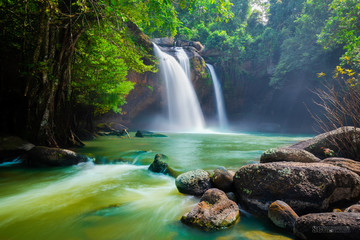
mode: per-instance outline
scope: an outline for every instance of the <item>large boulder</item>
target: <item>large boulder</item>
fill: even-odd
[[[0,163],[4,162],[5,161],[10,161],[18,157],[31,150],[35,145],[32,144],[16,136],[0,136]]]
[[[297,219],[294,226],[294,233],[298,238],[303,239],[322,239],[326,240],[351,239],[358,240],[360,236],[360,213],[338,213],[317,213],[305,215],[298,218]]]
[[[27,166],[32,167],[49,167],[64,166],[68,166],[77,164],[81,162],[87,162],[89,157],[74,152],[70,150],[57,148],[52,148],[41,146],[36,146],[29,151],[27,155],[26,161],[24,162]]]
[[[308,140],[302,141],[291,146],[289,148],[302,149],[310,152],[316,156],[322,159],[329,157],[331,157],[326,149],[332,150],[334,155],[340,157],[344,157],[352,159],[359,160],[360,153],[356,152],[359,150],[353,151],[351,149],[359,149],[360,139],[360,129],[351,126],[343,127],[318,135],[313,138]]]
[[[270,205],[268,209],[268,216],[273,223],[277,226],[281,228],[283,228],[289,231],[292,231],[295,222],[298,217],[299,217],[289,205],[282,201],[278,200],[277,200]]]
[[[215,187],[225,192],[229,192],[233,191],[233,182],[234,172],[231,172],[227,170],[227,169],[223,167],[220,167],[214,170],[214,172],[213,177],[212,175],[211,180],[214,186]]]
[[[329,164],[337,166],[348,169],[348,170],[352,171],[357,174],[360,175],[360,162],[345,158],[340,158],[335,157],[331,158],[327,158],[321,161],[323,163]]]
[[[183,40],[179,40],[176,42],[176,46],[178,47],[182,47],[185,48],[192,47],[198,51],[200,52],[201,51],[205,48],[204,47],[199,41],[189,41]]]
[[[189,171],[182,174],[177,177],[175,183],[177,188],[179,192],[192,195],[199,196],[203,195],[205,191],[211,188],[212,186],[209,173],[207,171],[201,170],[192,170],[194,171]]]
[[[223,229],[233,225],[239,218],[239,209],[237,204],[227,198],[226,194],[222,191],[213,187],[212,189],[207,190],[201,198],[199,203],[189,212],[182,216],[181,221],[186,224],[202,229],[206,231]]]
[[[285,202],[299,214],[304,214],[314,212],[328,211],[334,205],[339,206],[343,204],[351,204],[360,198],[360,177],[356,174],[346,169],[327,164],[315,163],[281,162],[274,163],[254,164],[244,166],[237,171],[234,177],[234,185],[236,193],[242,206],[251,212],[265,215],[270,204],[277,200],[281,200]]]
[[[265,151],[261,156],[260,161],[261,163],[274,162],[286,161],[287,162],[300,162],[309,163],[318,162],[321,160],[315,156],[311,153],[302,149],[283,148],[279,148],[277,149],[270,149]]]
[[[168,157],[166,155],[162,154],[156,154],[153,163],[149,166],[148,170],[149,170],[156,173],[160,173],[167,174],[174,177],[176,177],[180,174],[178,172],[174,170],[170,167],[169,166],[167,162],[168,161]]]

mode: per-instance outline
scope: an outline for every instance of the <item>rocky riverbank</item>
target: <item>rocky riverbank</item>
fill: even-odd
[[[359,159],[349,159],[343,157],[356,156],[356,151],[348,153],[343,143],[351,139],[353,146],[357,146],[360,138],[360,132],[352,126],[334,130],[334,131],[319,135],[309,140],[301,142],[287,148],[272,149],[264,152],[258,164],[245,165],[234,173],[223,168],[216,169],[211,173],[198,169],[181,174],[174,180],[180,193],[201,196],[200,201],[190,212],[186,213],[181,219],[182,223],[208,231],[224,229],[233,226],[241,217],[239,207],[253,214],[269,218],[278,228],[283,228],[285,232],[291,232],[300,239],[358,239],[360,231],[360,192]]]
[[[0,136],[0,164],[16,160],[20,165],[28,167],[52,167],[69,166],[77,164],[83,162],[92,161],[89,157],[75,152],[67,149],[56,148],[52,148],[44,146],[37,146],[22,139],[18,137],[12,136]]]

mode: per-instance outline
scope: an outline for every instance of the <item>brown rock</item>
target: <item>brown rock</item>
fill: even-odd
[[[299,214],[324,211],[331,211],[333,205],[351,204],[360,198],[360,177],[356,174],[346,169],[327,164],[319,163],[278,162],[273,163],[253,164],[244,166],[237,171],[234,177],[234,187],[239,201],[243,207],[251,212],[259,214],[267,214],[268,208],[271,203],[277,200],[281,200],[285,202]]]
[[[149,166],[148,170],[156,173],[160,173],[167,174],[173,177],[177,177],[179,174],[178,172],[174,170],[170,167],[169,166],[167,162],[168,161],[168,157],[166,155],[162,154],[156,154],[154,158],[154,159],[153,163]]]
[[[81,162],[88,162],[88,157],[84,155],[78,154],[70,150],[57,148],[52,148],[41,146],[37,146],[29,150],[25,165],[32,167],[49,167],[64,166],[68,166],[77,164]]]
[[[268,216],[273,223],[277,226],[281,228],[288,229],[286,230],[292,231],[294,224],[296,220],[299,216],[295,213],[291,207],[283,201],[277,200],[270,205],[268,209]]]
[[[360,177],[360,162],[355,161],[350,159],[345,158],[341,158],[333,157],[331,158],[327,158],[321,161],[323,163],[325,163],[345,168],[359,175]]]
[[[360,235],[360,214],[356,213],[342,213],[317,213],[309,214],[299,217],[296,221],[294,227],[294,233],[298,238],[303,239],[311,239],[322,240],[320,239],[328,240],[349,239],[358,240]]]
[[[206,191],[212,187],[212,183],[211,182],[209,173],[203,170],[196,170],[192,171],[189,171],[179,175],[176,179],[175,182],[177,188],[179,192],[192,195],[199,196],[203,195]]]
[[[315,156],[311,153],[302,149],[286,148],[279,148],[277,149],[270,149],[265,151],[261,156],[260,161],[261,163],[274,162],[286,161],[287,162],[300,162],[309,163],[318,162],[321,160]]]
[[[344,212],[351,212],[360,213],[360,204],[355,204],[345,209]]]
[[[181,217],[181,221],[186,224],[192,226],[197,227],[206,231],[224,229],[233,225],[239,218],[239,209],[236,203],[228,199],[225,193],[218,189],[213,188],[206,191],[200,200],[200,202],[188,213]]]
[[[229,171],[225,168],[224,167],[220,167],[216,169],[215,168],[213,176],[211,178],[212,182],[214,186],[215,187],[225,192],[229,192],[233,191],[233,178],[235,174],[235,173]]]
[[[204,47],[199,41],[195,41],[191,43],[190,46],[193,46],[197,51],[201,51],[205,48]]]
[[[170,37],[165,37],[163,38],[157,38],[151,39],[151,41],[158,45],[166,47],[173,47],[175,42],[174,43],[174,39]]]
[[[326,159],[324,158],[330,157],[325,155],[323,148],[327,148],[333,150],[336,156],[340,156],[352,159],[359,160],[357,159],[360,154],[349,151],[349,146],[351,146],[355,143],[359,143],[360,133],[360,129],[350,126],[345,126],[347,127],[342,127],[329,132],[318,135],[313,138],[308,140],[302,141],[291,146],[288,148],[302,149],[310,152],[321,159]]]

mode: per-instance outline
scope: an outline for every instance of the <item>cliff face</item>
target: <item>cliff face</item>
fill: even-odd
[[[131,127],[135,127],[138,120],[143,121],[147,116],[164,114],[164,109],[166,109],[166,101],[165,97],[166,93],[165,85],[160,76],[160,72],[154,73],[148,73],[140,74],[131,72],[127,75],[129,80],[136,83],[135,88],[131,91],[127,97],[127,102],[123,107],[123,113],[119,119],[122,123]],[[191,80],[200,102],[203,111],[206,117],[214,115],[216,110],[215,108],[214,97],[212,82],[203,58],[197,52],[203,48],[201,44],[197,42],[193,42],[181,41],[179,45],[183,47],[190,60],[191,76]],[[166,38],[168,39],[153,39],[153,42],[157,43],[161,48],[161,50],[175,57],[175,53],[173,47],[174,43],[172,39]]]

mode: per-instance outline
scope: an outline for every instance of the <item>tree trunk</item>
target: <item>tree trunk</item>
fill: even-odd
[[[29,138],[38,144],[52,146],[69,146],[77,144],[78,140],[72,132],[72,111],[70,102],[71,86],[71,69],[72,59],[75,49],[75,45],[80,36],[85,30],[81,27],[75,28],[70,24],[71,18],[59,18],[55,20],[54,12],[50,5],[44,4],[41,14],[41,18],[38,35],[37,46],[34,53],[34,63],[35,67],[33,76],[28,81],[28,86],[25,91],[28,98],[27,130],[31,134]]]

